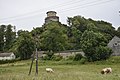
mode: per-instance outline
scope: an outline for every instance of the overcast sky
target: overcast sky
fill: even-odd
[[[84,16],[86,18],[91,18],[95,20],[103,20],[112,23],[113,26],[117,29],[120,25],[120,12],[119,14],[120,8],[120,0],[0,0],[0,25],[3,24],[7,25],[10,24],[15,25],[17,28],[17,30],[23,29],[21,30],[27,30],[31,31],[33,28],[34,27],[41,27],[43,25],[45,17],[46,17],[46,12],[49,11],[55,11],[57,12],[57,16],[59,16],[61,22],[65,24],[67,24],[67,17],[72,17],[78,15]]]

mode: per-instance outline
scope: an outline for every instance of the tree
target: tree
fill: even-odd
[[[118,27],[117,32],[116,36],[117,35],[120,39],[120,27]]]
[[[21,29],[20,33],[21,32],[18,37],[16,42],[15,42],[13,47],[12,48],[13,51],[17,53],[15,54],[19,57],[21,57],[19,58],[23,60],[31,58],[31,54],[32,56],[34,49],[35,51],[34,43],[34,39],[33,41],[32,37],[28,31],[22,31]]]
[[[31,34],[33,39],[37,38],[37,46],[38,50],[40,50],[45,49],[41,47],[41,34],[43,33],[44,29],[43,27],[35,27],[37,28],[33,28],[33,30],[29,33]]]
[[[85,30],[91,31],[98,32],[98,28],[96,27],[94,23],[89,22],[86,26],[88,28]]]
[[[87,25],[86,27],[88,21],[83,17],[79,16],[74,16],[73,18],[69,17],[68,18],[67,22],[69,23],[67,24],[71,26],[69,27],[75,27],[82,32],[83,32],[87,29]]]
[[[9,25],[6,26],[5,37],[5,48],[7,52],[11,47],[11,46],[14,41],[16,37],[15,31],[14,33],[12,28],[15,26]]]
[[[78,44],[80,44],[80,40],[81,38],[82,32],[77,29],[76,27],[72,27],[71,30],[71,36],[69,36],[69,41],[71,45],[71,49],[72,49],[76,50],[81,48],[82,47]]]
[[[6,26],[5,25],[1,25],[0,28],[0,51],[4,51],[4,46],[5,40],[4,42],[5,34],[5,30]]]
[[[104,37],[105,36],[100,33],[97,33],[92,31],[88,31],[86,30],[82,35],[81,41],[81,45],[82,49],[85,53],[85,55],[88,59],[90,61],[94,61],[98,60],[107,59],[110,55],[112,52],[110,51],[112,50],[106,47],[107,43],[107,39]],[[100,58],[104,55],[105,55],[104,58]],[[106,53],[103,53],[104,52]]]
[[[9,50],[14,42],[16,38],[16,33],[12,30],[14,29],[11,29],[15,27],[11,25],[1,25],[0,28],[0,51],[6,52],[4,51],[9,51]]]
[[[105,60],[110,57],[111,53],[112,55],[112,50],[109,48],[105,46],[101,46],[101,44],[97,49],[96,47],[97,56],[97,60]]]
[[[119,26],[117,30],[120,31],[120,27]]]
[[[64,32],[65,29],[64,28],[60,23],[56,22],[51,22],[45,25],[44,26],[44,31],[41,35],[41,44],[44,49],[44,50],[48,50],[51,51],[52,49],[53,52],[57,51],[61,51],[66,49],[68,43],[67,42],[68,40],[66,39],[68,39],[66,34]]]
[[[113,28],[112,24],[104,21],[91,21],[94,22],[95,26],[97,27],[99,32],[100,32],[109,40],[110,40],[116,35],[116,31],[114,27]]]

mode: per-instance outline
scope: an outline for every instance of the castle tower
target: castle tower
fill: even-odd
[[[55,15],[58,14],[54,11],[49,11],[45,14],[47,14],[47,17],[45,19],[45,24],[50,22],[51,21],[58,21],[59,23],[59,17]]]

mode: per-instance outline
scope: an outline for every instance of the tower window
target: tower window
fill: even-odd
[[[116,43],[114,43],[114,46],[118,46],[118,44]]]

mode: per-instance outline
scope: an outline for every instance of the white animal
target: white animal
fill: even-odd
[[[104,68],[103,70],[102,68],[101,74],[105,74],[112,73],[112,68]]]
[[[52,68],[46,68],[46,71],[52,73],[54,72]]]

